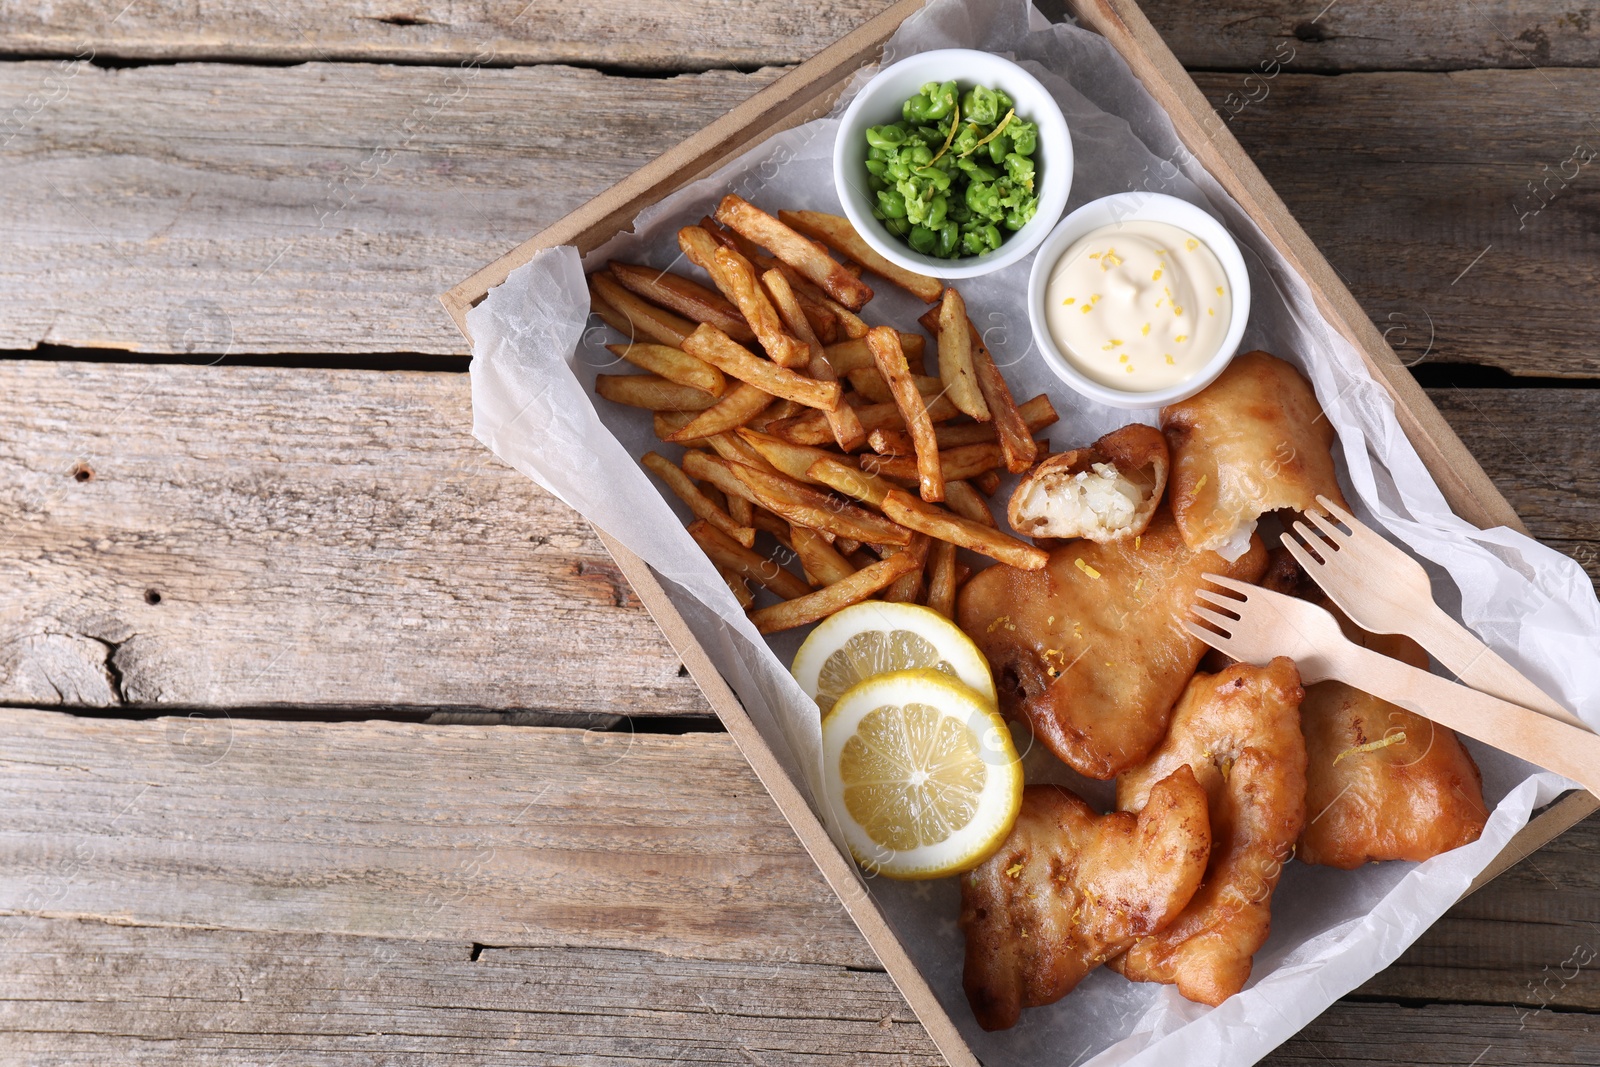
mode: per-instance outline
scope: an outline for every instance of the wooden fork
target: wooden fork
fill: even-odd
[[[1323,591],[1361,628],[1376,633],[1405,634],[1418,642],[1465,685],[1587,730],[1591,729],[1442,610],[1433,599],[1430,579],[1420,564],[1324,496],[1317,501],[1350,530],[1346,533],[1324,516],[1310,511],[1292,525],[1302,544],[1286,532],[1282,544]]]
[[[1196,595],[1213,607],[1195,605],[1191,610],[1205,625],[1186,620],[1184,626],[1190,633],[1238,661],[1264,666],[1276,655],[1294,659],[1305,684],[1336,679],[1582,784],[1592,793],[1600,787],[1600,736],[1402,663],[1347,640],[1332,614],[1309,602],[1218,575],[1206,574],[1204,579],[1229,591],[1230,596],[1211,590],[1199,590]]]

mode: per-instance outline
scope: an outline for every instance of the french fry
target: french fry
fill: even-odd
[[[655,375],[610,375],[602,374],[595,377],[595,390],[598,395],[615,403],[656,411],[702,411],[718,403],[718,398],[702,390],[670,381]]]
[[[778,259],[788,263],[851,311],[859,311],[872,297],[873,291],[809,239],[736,195],[730,194],[721,201],[714,215],[718,221],[772,252]]]
[[[891,584],[903,574],[919,566],[913,553],[900,553],[887,559],[864,566],[848,577],[807,595],[751,612],[749,617],[760,633],[774,633],[815,622],[853,604],[867,599]]]
[[[971,480],[973,485],[986,496],[993,496],[1000,486],[1001,480],[997,471],[989,470]]]
[[[715,504],[675,463],[651,451],[641,458],[641,463],[665,483],[690,509],[696,518],[706,521],[748,548],[753,546],[756,530],[752,527],[739,525],[720,507]]]
[[[972,345],[972,362],[977,381],[996,428],[998,441],[1005,454],[1005,466],[1013,473],[1021,473],[1033,465],[1037,457],[1038,449],[1000,371],[969,318],[968,327]]]
[[[956,515],[921,500],[906,491],[896,489],[887,494],[883,504],[884,514],[906,528],[953,543],[1023,570],[1042,569],[1048,561],[1047,553],[999,531]]]
[[[957,408],[979,422],[990,422],[990,412],[976,378],[973,364],[971,335],[968,330],[968,319],[963,299],[954,288],[945,288],[940,306],[938,322],[938,347],[940,376],[948,390],[948,394]]]
[[[654,411],[653,416],[653,426],[655,434],[661,441],[668,441],[672,435],[690,423],[697,416],[698,412],[690,411]],[[688,446],[695,446],[695,441],[678,442]]]
[[[926,566],[927,582],[925,605],[953,620],[954,616],[956,587],[955,562],[956,544],[941,540],[934,540],[930,547],[929,558]]]
[[[726,374],[756,386],[767,392],[825,412],[834,410],[839,404],[842,391],[837,382],[820,382],[758,357],[714,327],[702,323],[681,345],[685,351],[715,366]]]
[[[791,266],[774,258],[743,236],[727,229],[708,216],[702,218],[700,227],[705,230],[720,244],[740,252],[761,273],[776,269],[788,279],[813,330],[824,344],[830,344],[838,339],[839,321],[825,294]]]
[[[821,241],[835,251],[875,274],[906,290],[926,302],[931,303],[940,299],[941,283],[936,279],[910,271],[890,262],[870,247],[860,236],[848,220],[841,216],[809,211],[780,211],[777,218],[802,234]]]
[[[743,382],[738,382],[718,401],[664,440],[680,444],[729,432],[751,421],[772,403],[772,397],[759,387]]]
[[[753,505],[749,505],[752,512],[752,524],[759,531],[764,531],[770,534],[786,548],[793,550],[791,532],[795,527],[766,509]]]
[[[838,457],[823,452],[807,469],[807,480],[817,484],[821,484],[876,507],[880,506],[888,491],[897,486],[876,475],[857,469]]]
[[[798,481],[819,484],[806,473],[813,464],[823,458],[833,459],[833,454],[811,446],[797,445],[774,436],[744,428],[739,431],[739,436],[776,470]]]
[[[766,272],[762,279],[780,316],[791,332],[807,346],[808,354],[807,371],[813,379],[826,382],[838,380],[826,357],[822,344],[805,315],[791,283],[781,271],[773,269]],[[828,421],[838,445],[847,452],[859,448],[865,437],[865,431],[852,407],[841,403],[834,411],[828,413]]]
[[[943,476],[937,443],[930,417],[922,396],[908,370],[896,331],[885,327],[874,327],[866,337],[879,370],[891,389],[915,448],[921,497],[926,501],[936,502],[944,499]]]
[[[889,402],[894,399],[889,386],[879,371],[874,367],[851,370],[846,376],[854,389],[866,400],[874,403]],[[911,378],[917,389],[925,398],[938,395],[946,389],[940,377],[912,374]]]
[[[607,349],[625,361],[668,380],[700,389],[716,397],[722,396],[726,389],[726,377],[717,369],[675,347],[649,342],[636,342],[629,344],[607,344]]]
[[[693,480],[709,484],[727,495],[729,513],[739,524],[762,529],[750,507],[756,503],[754,492],[732,473],[736,464],[700,451],[686,451],[682,461],[682,468]]]
[[[936,435],[941,449],[949,449],[966,445],[995,442],[997,438],[994,423],[966,423],[936,426]],[[1048,397],[1042,393],[1017,408],[1030,433],[1037,433],[1058,421],[1058,416]]]
[[[707,439],[708,443],[719,456],[730,463],[740,464],[775,474],[778,469],[767,461],[765,457],[749,443],[736,433],[731,432],[716,435]]]
[[[866,343],[863,334],[863,338],[854,338],[824,346],[824,355],[837,375],[846,375],[853,370],[876,367],[870,349]],[[927,339],[919,334],[899,331],[898,336],[909,366],[922,363]],[[914,373],[921,373],[921,367],[913,367]]]
[[[765,432],[765,427],[768,423],[796,416],[809,409],[788,399],[774,399],[771,405],[748,423],[751,428]]]
[[[607,268],[620,284],[646,300],[695,322],[703,322],[718,326],[736,340],[746,342],[755,340],[756,335],[736,306],[722,295],[680,275],[633,264],[611,261]]]
[[[730,464],[733,475],[750,490],[754,502],[792,523],[829,533],[875,544],[904,545],[911,540],[910,532],[883,517],[838,499],[780,474],[764,472],[747,466]]]
[[[999,528],[982,494],[965,480],[946,480],[946,504],[951,510],[965,518],[992,528]]]
[[[823,412],[809,411],[793,419],[769,424],[765,431],[798,444],[827,445],[833,438]],[[869,433],[874,429],[886,428],[904,431],[906,427],[897,405],[892,403],[862,405],[856,409],[858,418]],[[941,396],[926,405],[930,419],[935,423],[957,417],[959,413],[946,397]]]
[[[842,554],[847,555],[854,552],[861,547],[861,543],[853,539],[836,537],[833,542],[835,548]]]
[[[868,324],[847,307],[834,301],[824,294],[822,301],[824,305],[836,318],[841,329],[845,334],[847,338],[860,339],[865,337],[870,328]]]
[[[732,300],[751,327],[765,352],[773,362],[788,368],[807,366],[811,355],[806,345],[785,331],[782,321],[759,282],[750,261],[736,251],[720,246],[715,249],[714,260],[718,268],[717,278],[725,294]]]
[[[727,569],[770,590],[779,596],[788,599],[803,597],[811,592],[811,587],[796,575],[784,569],[771,559],[743,546],[703,520],[698,520],[688,526],[688,532],[717,567]]]
[[[742,608],[748,610],[754,606],[755,598],[749,587],[748,583],[742,575],[725,567],[717,567],[720,573]]]
[[[593,292],[592,296],[596,294],[627,322],[626,327],[608,319],[608,324],[625,334],[630,341],[649,341],[679,347],[695,327],[695,323],[653,305],[626,289],[611,275],[604,270],[588,276]]]
[[[883,599],[891,602],[914,603],[919,599],[923,586],[925,565],[930,551],[930,539],[925,535],[918,534],[913,540],[912,544],[900,550],[895,554],[909,553],[917,557],[917,561],[913,567],[884,590]]]
[[[856,570],[821,533],[803,526],[790,526],[791,543],[804,568],[822,585],[830,585],[854,574]]]
[[[914,455],[914,445],[909,435],[899,430],[880,428],[872,431],[868,436],[868,443],[874,452],[883,455],[906,456]]]
[[[1004,464],[1003,454],[999,445],[992,442],[961,447],[936,453],[942,476],[946,481],[970,479]],[[870,459],[864,462],[863,467],[883,476],[904,480],[919,477],[920,462],[917,457],[895,456]]]

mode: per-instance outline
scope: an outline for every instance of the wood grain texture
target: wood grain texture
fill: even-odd
[[[8,822],[0,831],[0,912],[163,925],[473,942],[492,945],[646,950],[696,958],[877,968],[873,955],[726,734],[668,736],[546,728],[449,726],[389,723],[269,723],[230,718],[80,719],[52,712],[5,708],[0,715],[6,740],[0,782]]]
[[[402,1062],[521,1066],[531,1063],[665,1065],[670,1063],[939,1065],[944,1062],[892,983],[882,971],[810,964],[691,960],[627,949],[492,947],[445,939],[425,942],[322,934],[297,935],[111,925],[98,922],[0,917],[0,1034],[8,1057],[30,1062],[111,1062],[143,1065],[269,1063],[274,1053],[305,1067]]]
[[[1246,86],[1240,75],[1202,74],[1196,79],[1243,144],[1404,361],[1477,362],[1528,375],[1594,375],[1600,368],[1592,340],[1600,321],[1600,182],[1600,136],[1587,111],[1600,89],[1600,70],[1470,71],[1451,74],[1353,74],[1333,78],[1284,74]]]
[[[538,709],[609,716],[706,713],[704,699],[584,520],[500,462],[472,438],[467,375],[24,362],[0,363],[0,389],[9,413],[0,430],[0,585],[0,702],[82,706],[335,707]]]
[[[0,797],[9,818],[0,836],[0,1025],[6,1049],[146,1063],[219,1063],[292,1050],[302,1063],[354,1063],[407,1052],[484,1062],[772,1062],[936,1061],[922,1032],[725,734],[641,737],[551,729],[440,727],[386,723],[302,724],[190,719],[89,720],[25,709],[0,710]],[[1397,963],[1277,1052],[1271,1063],[1468,1063],[1489,1044],[1504,1049],[1500,1062],[1593,1063],[1593,1010],[1600,995],[1591,956],[1575,966],[1574,949],[1595,946],[1598,815],[1456,907]],[[1425,998],[1474,1002],[1405,1007]]]
[[[374,61],[452,65],[475,59],[502,65],[576,63],[648,71],[684,71],[794,63],[803,60],[888,6],[887,0],[834,0],[802,6],[718,0],[642,5],[612,0],[576,5],[549,0],[495,4],[489,0],[341,0],[323,5],[310,0],[285,0],[259,5],[229,0],[144,0],[128,9],[91,0],[68,0],[45,7],[17,0],[0,3],[0,48],[11,54],[79,55],[91,48],[98,57],[119,59],[273,61]]]
[[[520,1066],[531,1062],[652,1067],[670,1063],[755,1064],[891,1063],[903,1067],[943,1063],[884,973],[796,964],[773,965],[685,960],[626,950],[500,948],[451,942],[139,927],[83,921],[6,917],[0,921],[0,1030],[9,1053],[32,1062],[113,1062],[147,1067],[283,1061],[314,1067],[408,1061]],[[1476,1005],[1340,1002],[1262,1062],[1273,1067],[1338,1064],[1597,1064],[1594,1016]]]
[[[191,64],[110,70],[36,63],[0,63],[0,112],[23,111],[0,157],[0,214],[8,219],[8,254],[0,265],[0,348],[27,349],[46,344],[203,354],[207,363],[222,353],[387,351],[462,354],[466,349],[435,295],[720,115],[779,74],[720,72],[661,79],[621,78],[573,68],[471,69],[313,63],[292,67]]]
[[[778,73],[717,73],[658,80],[613,77],[561,67],[479,70],[314,64],[288,68],[198,65],[107,70],[82,66],[0,152],[0,210],[14,220],[13,254],[0,267],[0,348],[27,349],[40,344],[113,347],[151,353],[372,352],[462,353],[464,348],[434,296],[732,106]],[[1585,131],[1582,103],[1600,91],[1600,70],[1310,77],[1281,74],[1231,121],[1245,145],[1404,358],[1487,363],[1523,374],[1588,374],[1599,365],[1587,340],[1600,320],[1594,301],[1600,185],[1591,163],[1552,197],[1527,190],[1561,169]],[[21,101],[53,77],[53,63],[0,63],[0,103]],[[1230,112],[1248,90],[1239,74],[1200,77],[1216,106]]]
[[[1146,0],[1140,5],[1186,67],[1219,70],[1251,70],[1285,43],[1294,49],[1293,70],[1304,73],[1385,70],[1453,70],[1474,68],[1593,67],[1600,58],[1600,21],[1592,8],[1551,0],[1457,0],[1419,4],[1397,4],[1380,0],[1339,0],[1335,3],[1300,4],[1285,0],[1227,0],[1199,5],[1188,0]]]

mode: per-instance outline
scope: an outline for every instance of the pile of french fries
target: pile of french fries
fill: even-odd
[[[598,375],[595,389],[606,400],[652,411],[657,437],[686,449],[679,464],[652,451],[642,461],[696,516],[688,528],[763,634],[806,625],[869,597],[925,604],[953,618],[956,590],[971,570],[955,556],[958,546],[1026,570],[1045,566],[1046,552],[999,529],[984,498],[996,492],[1002,469],[1019,474],[1033,465],[1046,446],[1033,435],[1058,420],[1046,395],[1017,405],[955,289],[890,263],[874,252],[842,217],[814,212],[780,212],[777,218],[730,194],[711,216],[677,235],[685,259],[708,275],[714,288],[678,274],[613,261],[589,277],[592,311],[629,340],[608,349],[646,374]],[[861,272],[876,274],[934,306],[919,321],[937,340],[937,376],[925,374],[926,338],[864,321],[858,314],[874,295]],[[780,602],[757,608],[752,584],[776,594]],[[757,549],[757,533],[768,533],[777,547],[771,555]]]

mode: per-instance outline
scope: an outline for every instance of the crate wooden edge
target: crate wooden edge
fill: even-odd
[[[1412,376],[1225,125],[1207,130],[1216,113],[1133,0],[1067,0],[1068,13],[1112,43],[1144,86],[1166,110],[1180,139],[1250,216],[1308,284],[1323,315],[1354,346],[1393,399],[1397,419],[1456,514],[1482,528],[1502,525],[1526,533],[1526,527]],[[444,293],[438,298],[470,344],[466,314],[515,269],[543,249],[570,243],[586,253],[627,225],[641,210],[775,134],[825,112],[858,67],[872,59],[901,23],[924,6],[925,0],[901,0],[700,131]],[[684,664],[946,1060],[955,1067],[980,1064],[869,895],[862,892],[850,859],[838,850],[644,560],[596,527],[596,532]],[[1530,821],[1467,889],[1468,895],[1600,807],[1600,799],[1581,791],[1566,795]]]

